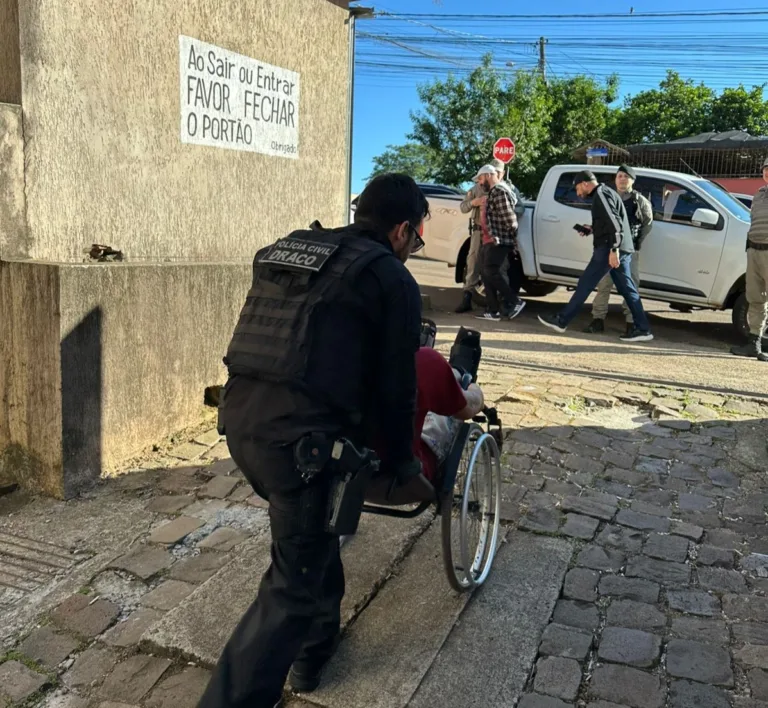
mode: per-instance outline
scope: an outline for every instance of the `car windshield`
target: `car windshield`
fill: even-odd
[[[721,204],[733,215],[743,221],[750,222],[751,218],[750,212],[745,205],[731,194],[718,185],[708,180],[700,179],[702,180],[693,180],[695,184],[706,192]]]

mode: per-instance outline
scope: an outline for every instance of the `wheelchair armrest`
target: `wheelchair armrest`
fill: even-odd
[[[399,506],[424,502],[431,502],[436,500],[436,492],[434,487],[422,473],[410,479],[405,485],[396,485],[392,488],[392,476],[382,475],[371,480],[366,490],[365,502],[383,506]]]

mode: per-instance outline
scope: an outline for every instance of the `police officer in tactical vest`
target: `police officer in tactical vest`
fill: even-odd
[[[759,361],[768,362],[768,350],[763,347],[763,338],[767,337],[766,324],[768,318],[768,157],[766,157],[762,167],[763,180],[767,183],[755,194],[751,208],[751,224],[747,244],[746,296],[748,307],[747,319],[750,333],[746,344],[732,347],[731,352],[737,356],[756,357]]]
[[[220,430],[224,430],[232,457],[258,494],[268,500],[272,539],[271,564],[263,577],[255,600],[231,635],[198,708],[272,708],[279,705],[286,676],[293,689],[308,693],[319,685],[321,671],[336,647],[340,626],[340,605],[344,592],[344,575],[339,552],[339,536],[356,532],[366,483],[375,472],[392,474],[393,484],[406,484],[422,472],[412,450],[416,387],[415,355],[420,342],[421,300],[418,286],[404,265],[410,254],[424,245],[420,235],[429,210],[427,201],[415,182],[404,174],[384,174],[372,180],[359,197],[354,226],[325,230],[316,221],[311,230],[294,232],[257,252],[253,264],[253,281],[224,360],[230,375],[220,403]],[[380,464],[371,451],[374,438],[388,454]]]

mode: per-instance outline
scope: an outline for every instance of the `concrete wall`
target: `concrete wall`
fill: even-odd
[[[68,499],[153,442],[200,420],[205,388],[225,381],[225,370],[221,361],[250,283],[250,267],[237,264],[161,265],[79,265],[0,262],[0,317],[11,336],[0,340],[0,481],[18,481],[26,488]]]
[[[330,224],[343,222],[345,190],[345,144],[348,44],[347,11],[326,0],[294,0],[288,4],[265,0],[202,0],[105,3],[101,0],[24,0],[19,12],[26,148],[27,207],[31,258],[67,262],[83,262],[83,251],[96,241],[121,249],[129,260],[248,261],[258,247],[295,227],[306,227],[315,217]],[[182,34],[300,73],[299,141],[300,160],[180,143],[179,39]]]
[[[22,128],[22,114],[20,106],[0,103],[0,259],[25,258],[29,256],[29,243],[26,235],[24,181],[24,148]]]
[[[223,383],[226,375],[222,360],[250,283],[251,267],[237,264],[138,265],[104,264],[61,267],[61,324],[65,461],[86,476],[99,457],[101,466],[107,472],[147,445],[200,419],[205,387]],[[93,443],[94,438],[100,440],[100,452]]]
[[[19,104],[21,100],[21,80],[19,46],[18,0],[0,0],[0,102]]]
[[[0,90],[18,105],[0,105],[0,449],[0,483],[11,477],[27,488],[69,498],[156,441],[199,420],[205,387],[224,382],[223,356],[250,282],[250,262],[258,247],[316,219],[328,224],[343,223],[346,188],[347,13],[344,0],[295,0],[290,4],[265,0],[201,0],[105,3],[101,0],[23,0],[17,17],[22,79],[20,95],[13,94],[12,53],[4,39],[15,35],[16,0],[0,0]],[[299,159],[186,144],[181,141],[179,36],[184,35],[300,74]],[[125,264],[84,264],[85,251],[95,242],[123,250]]]
[[[64,483],[60,440],[62,427],[61,400],[59,293],[59,270],[51,265],[0,261],[0,321],[3,335],[0,339],[0,480],[20,482],[23,486],[57,496],[64,496]]]

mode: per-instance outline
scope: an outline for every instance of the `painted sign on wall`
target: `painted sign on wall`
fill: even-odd
[[[181,130],[181,142],[186,143],[253,152],[298,159],[299,155],[299,113],[300,77],[298,73],[241,55],[184,35],[179,35]]]

